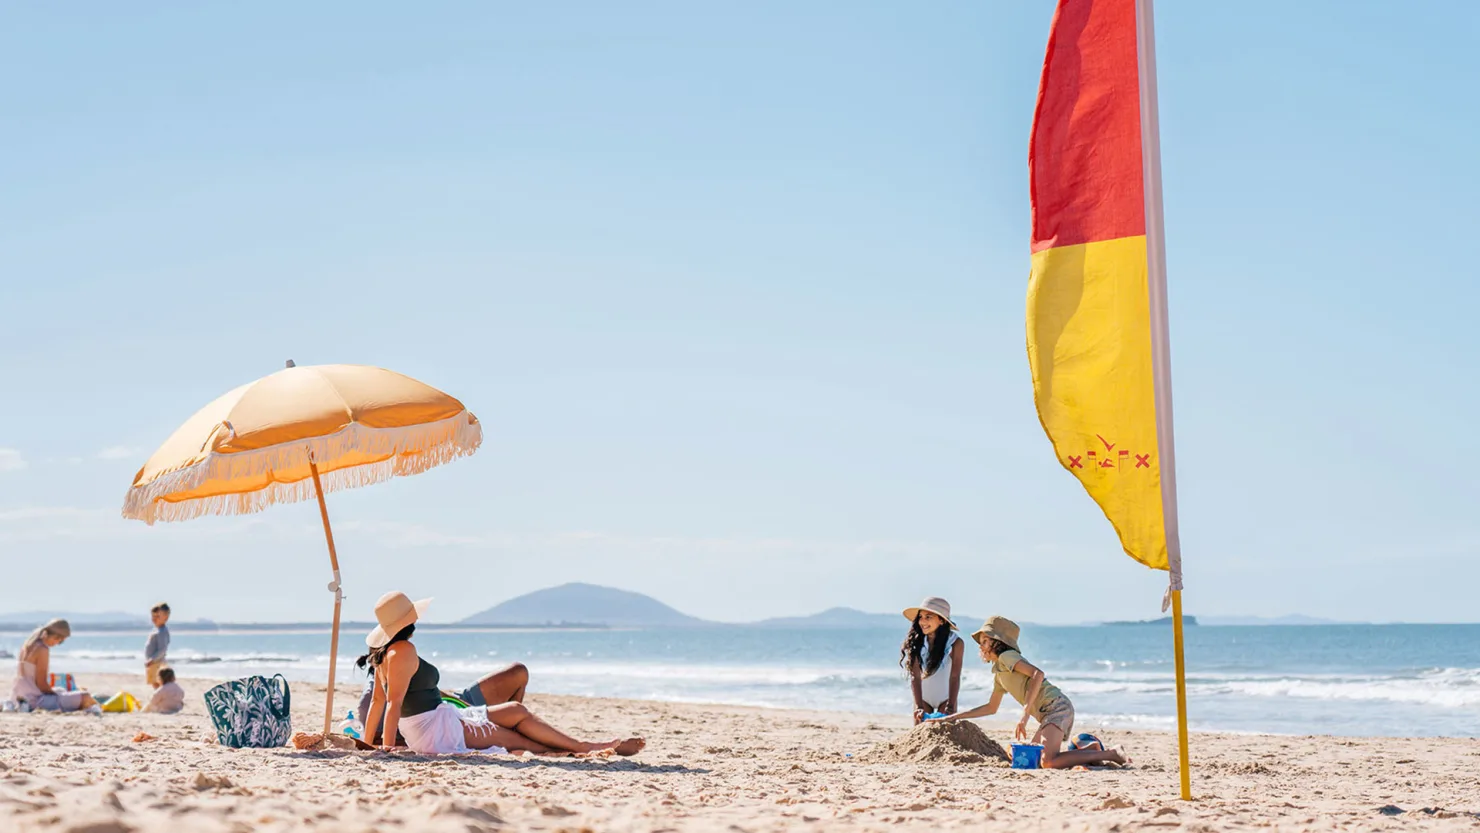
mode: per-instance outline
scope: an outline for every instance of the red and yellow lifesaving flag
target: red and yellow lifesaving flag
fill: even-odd
[[[1125,553],[1151,568],[1169,569],[1154,377],[1138,60],[1136,0],[1061,0],[1052,25],[1032,129],[1029,158],[1032,220],[1031,272],[1027,301],[1027,345],[1038,413],[1062,466],[1079,479],[1117,530]]]

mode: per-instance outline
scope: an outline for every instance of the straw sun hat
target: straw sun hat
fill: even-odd
[[[374,609],[376,618],[379,624],[366,637],[366,645],[374,650],[387,645],[393,636],[409,625],[413,624],[427,609],[432,599],[428,598],[414,602],[403,592],[396,591],[387,593],[378,600]]]
[[[1016,623],[1002,616],[991,616],[983,623],[982,627],[972,634],[972,638],[980,645],[987,639],[997,639],[1013,650],[1018,650],[1018,640],[1020,633],[1020,628]]]
[[[954,628],[960,629],[951,619],[951,607],[948,601],[939,597],[928,597],[918,606],[904,609],[903,614],[905,618],[913,622],[922,610],[932,612],[948,622]]]

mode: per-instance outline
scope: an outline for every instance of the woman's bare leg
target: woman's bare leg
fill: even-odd
[[[488,675],[478,681],[477,685],[486,705],[494,705],[510,702],[523,702],[529,675],[527,667],[521,663],[513,663],[505,668]]]
[[[1048,769],[1069,768],[1074,766],[1106,763],[1125,764],[1130,762],[1119,749],[1060,751],[1065,735],[1060,727],[1047,723],[1040,728],[1039,733],[1043,746],[1041,766]]]
[[[463,727],[465,743],[471,749],[486,749],[492,747],[501,747],[511,752],[530,752],[536,754],[547,754],[558,751],[532,740],[512,729],[504,728],[491,723],[481,725],[464,723]]]
[[[633,755],[645,748],[645,741],[639,737],[600,743],[580,741],[556,729],[536,716],[521,703],[506,703],[487,707],[489,720],[500,727],[513,730],[531,741],[556,750],[583,753],[611,749],[622,755]]]

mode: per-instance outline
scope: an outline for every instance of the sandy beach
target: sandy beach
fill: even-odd
[[[1469,739],[1375,739],[1195,734],[1194,803],[1176,801],[1175,737],[1161,732],[1105,732],[1108,740],[1129,747],[1135,765],[1120,771],[1015,771],[1000,763],[874,763],[866,752],[909,731],[906,718],[537,695],[528,700],[537,712],[582,738],[643,734],[650,747],[636,758],[588,761],[481,756],[438,758],[406,754],[227,749],[217,746],[199,696],[213,681],[187,679],[188,709],[177,716],[0,714],[0,829],[105,833],[164,829],[243,831],[497,830],[602,831],[844,829],[859,830],[1235,830],[1259,827],[1281,830],[1480,830],[1480,743]],[[323,685],[293,685],[294,727],[313,731],[321,722]],[[93,689],[142,688],[136,679],[89,675]],[[1005,746],[1011,738],[1006,722],[981,722],[988,735]],[[336,713],[353,707],[358,691],[340,686]]]

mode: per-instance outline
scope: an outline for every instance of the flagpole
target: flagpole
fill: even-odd
[[[1154,27],[1153,0],[1136,0],[1138,68],[1142,151],[1155,406],[1161,492],[1169,576],[1169,597],[1173,618],[1181,798],[1191,800],[1185,674],[1181,559],[1176,489],[1172,383],[1167,292],[1164,219]]]

